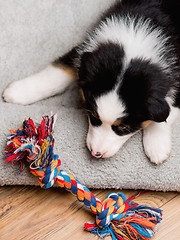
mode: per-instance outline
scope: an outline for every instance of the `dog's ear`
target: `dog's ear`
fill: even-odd
[[[124,75],[124,79],[120,91],[121,95],[133,113],[135,111],[140,112],[144,115],[147,120],[151,120],[157,122],[161,122],[166,121],[170,111],[170,108],[168,104],[165,99],[170,87],[169,86],[169,78],[157,64],[154,64],[147,60],[141,59],[135,59],[130,62],[129,66]]]
[[[92,62],[91,59],[92,53],[90,52],[87,52],[83,53],[83,54],[81,58],[81,64],[79,70],[79,79],[78,83],[81,88],[83,88],[89,81],[89,76],[87,79],[87,74],[88,76],[93,65],[90,63]]]
[[[150,121],[151,120],[157,122],[161,122],[166,121],[167,117],[169,116],[170,108],[168,104],[165,99],[156,98],[152,97],[149,97],[146,104],[147,109],[148,113],[148,117]]]

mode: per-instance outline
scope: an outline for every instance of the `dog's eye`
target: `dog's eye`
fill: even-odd
[[[125,124],[124,124],[120,121],[118,120],[114,122],[113,125],[115,127],[119,129],[120,129],[124,130],[129,128],[129,126]]]
[[[121,122],[118,126],[117,122],[115,126],[113,123],[112,128],[112,130],[117,134],[120,136],[121,136],[131,133],[131,129],[130,126],[126,125],[122,123]]]
[[[94,126],[100,126],[102,123],[97,112],[95,111],[91,111],[93,112],[89,112],[89,116],[91,124]]]
[[[112,128],[117,131],[122,133],[125,132],[123,133],[128,132],[130,131],[130,126],[129,126],[125,124],[120,121],[117,121],[113,123]]]
[[[117,134],[121,136],[129,134],[134,132],[140,129],[141,128],[139,124],[133,125],[132,124],[130,125],[125,123],[121,121],[118,121],[114,122],[112,126],[112,130]]]

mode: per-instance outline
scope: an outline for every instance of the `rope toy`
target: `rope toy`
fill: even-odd
[[[159,209],[137,204],[131,200],[144,193],[137,194],[127,199],[123,193],[111,193],[102,201],[95,197],[93,193],[70,174],[68,174],[63,170],[60,169],[61,160],[60,160],[58,155],[54,154],[53,150],[54,146],[54,142],[53,131],[56,118],[56,114],[49,117],[44,115],[40,124],[35,124],[32,119],[24,120],[21,128],[14,130],[9,130],[11,134],[7,139],[7,145],[5,151],[6,163],[10,162],[19,165],[19,173],[24,169],[25,164],[29,163],[29,168],[32,174],[39,177],[39,183],[42,188],[50,188],[56,181],[59,186],[64,188],[72,193],[73,195],[96,215],[96,220],[94,223],[90,222],[85,223],[84,228],[102,238],[111,235],[113,240],[141,240],[139,239],[146,240],[154,236],[154,232],[156,231],[156,226],[162,219],[162,211]]]

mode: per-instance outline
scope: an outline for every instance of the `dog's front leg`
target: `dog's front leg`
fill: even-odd
[[[156,123],[158,122],[153,122],[143,130],[143,143],[145,152],[147,156],[151,161],[152,162],[156,164],[160,164],[161,163],[169,157],[171,150],[171,129],[172,125],[179,115],[180,112],[178,108],[172,107],[171,108],[171,109],[169,117],[168,117],[166,122]]]
[[[73,59],[75,56],[75,49],[74,49],[57,60],[46,68],[40,72],[24,79],[16,81],[10,84],[5,90],[3,94],[3,99],[7,102],[25,105],[34,103],[38,101],[55,95],[64,91],[76,78],[76,73],[75,69],[73,65]]]

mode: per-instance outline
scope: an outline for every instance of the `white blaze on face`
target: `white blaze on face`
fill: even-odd
[[[96,99],[97,111],[102,122],[107,123],[109,123],[111,126],[117,119],[117,118],[125,116],[125,106],[122,101],[119,97],[116,91],[117,90],[113,90],[107,93],[108,94],[103,95]]]
[[[111,156],[115,154],[127,139],[131,136],[130,134],[125,136],[118,136],[112,129],[112,125],[117,119],[122,117],[126,115],[125,110],[127,109],[126,108],[122,101],[119,97],[116,91],[117,90],[112,90],[112,91],[108,93],[103,95],[96,99],[97,108],[97,112],[102,123],[101,126],[96,127],[91,125],[90,120],[89,123],[89,129],[87,139],[87,145],[90,151],[92,151],[95,153],[101,153],[102,157],[106,158]]]

